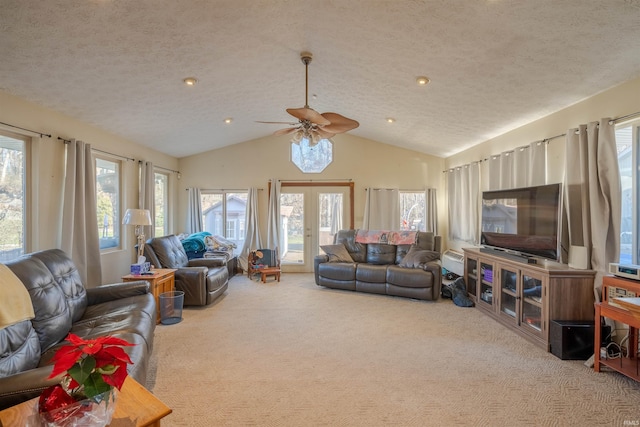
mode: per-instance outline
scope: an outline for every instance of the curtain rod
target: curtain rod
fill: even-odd
[[[159,169],[175,173],[180,175],[181,174],[180,171],[175,170],[167,168],[160,166],[155,165],[152,167]],[[143,160],[138,160],[138,163],[143,163]]]
[[[315,179],[317,180],[311,179],[307,179],[309,180],[277,180],[280,182],[334,182],[332,181],[341,182],[352,182],[352,179]],[[272,178],[271,180],[270,178],[269,182],[273,182]]]
[[[243,192],[249,190],[246,188],[244,189],[200,189],[200,191],[219,192]],[[257,188],[258,191],[263,191],[263,188]],[[188,188],[184,189],[187,191],[190,189]]]
[[[91,150],[116,157],[130,161],[135,161],[135,159],[124,156],[117,154],[105,151],[95,148],[91,147]],[[58,140],[62,140],[66,145],[72,141],[59,137],[58,136]]]
[[[640,116],[640,111],[612,119],[611,118],[608,122],[609,125],[612,125],[624,120],[638,116]],[[542,140],[534,141],[534,143],[537,142],[549,143],[551,140],[559,138],[566,136],[566,132],[558,135],[543,139]],[[458,167],[454,167],[449,169],[441,172],[445,173],[450,172]],[[487,158],[477,161],[477,163],[489,160]],[[519,147],[511,151],[517,150],[516,149],[525,147],[527,146]],[[461,166],[466,166],[465,164]],[[575,132],[578,133],[578,131]]]
[[[0,124],[14,128],[19,129],[30,132],[36,134],[40,135],[40,137],[45,136],[46,136],[50,138],[53,136],[50,134],[46,134],[41,132],[28,129],[17,126],[2,122],[0,122]]]

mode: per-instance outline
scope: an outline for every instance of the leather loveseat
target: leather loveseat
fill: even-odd
[[[356,238],[358,230],[340,230],[335,236],[333,246],[344,246],[348,254],[346,259],[330,259],[330,255],[325,254],[316,256],[314,260],[314,269],[316,285],[324,287],[397,296],[426,300],[436,300],[440,297],[442,278],[442,269],[440,259],[441,237],[429,232],[416,232],[413,244],[359,243]]]
[[[52,249],[25,255],[5,264],[27,289],[35,317],[30,320],[22,320],[0,330],[0,410],[38,396],[45,388],[58,383],[60,379],[47,379],[52,369],[51,359],[56,351],[66,343],[65,338],[70,332],[87,340],[108,335],[118,337],[136,345],[124,348],[134,364],[128,366],[129,375],[144,386],[146,382],[148,363],[152,351],[156,319],[155,300],[146,281],[140,281],[107,285],[85,289],[73,261],[60,249]],[[1,305],[12,299],[5,294],[0,300]],[[5,285],[3,292],[7,292],[6,283],[0,283],[0,290]]]
[[[169,235],[149,239],[144,246],[144,255],[151,264],[158,268],[167,268],[178,269],[175,273],[175,289],[184,292],[184,305],[200,306],[209,305],[226,291],[228,287],[229,273],[227,266],[227,258],[223,256],[210,258],[188,259],[185,249],[176,235]]]

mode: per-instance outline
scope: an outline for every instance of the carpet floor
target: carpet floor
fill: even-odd
[[[458,308],[449,299],[431,302],[322,288],[315,285],[312,274],[283,274],[281,282],[269,281],[265,284],[240,275],[232,278],[226,294],[210,306],[199,308],[185,307],[181,323],[157,326],[148,386],[174,412],[162,421],[163,426],[619,426],[640,424],[640,384],[614,372],[596,373],[581,361],[564,361],[532,344],[474,308]]]

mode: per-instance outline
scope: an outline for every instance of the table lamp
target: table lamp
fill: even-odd
[[[152,224],[150,213],[148,209],[127,209],[122,222],[125,225],[134,225],[138,243],[138,262],[145,262],[140,258],[143,257],[145,237],[143,231],[143,226],[153,225]]]

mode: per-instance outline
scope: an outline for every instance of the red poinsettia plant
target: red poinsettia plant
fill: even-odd
[[[53,357],[54,367],[49,379],[63,374],[60,384],[50,387],[41,394],[39,401],[39,412],[48,413],[52,411],[86,399],[98,400],[103,393],[111,391],[114,387],[120,390],[127,376],[127,364],[133,363],[122,347],[134,345],[122,339],[108,336],[85,340],[76,335],[70,333],[65,339],[70,343],[59,348]]]

